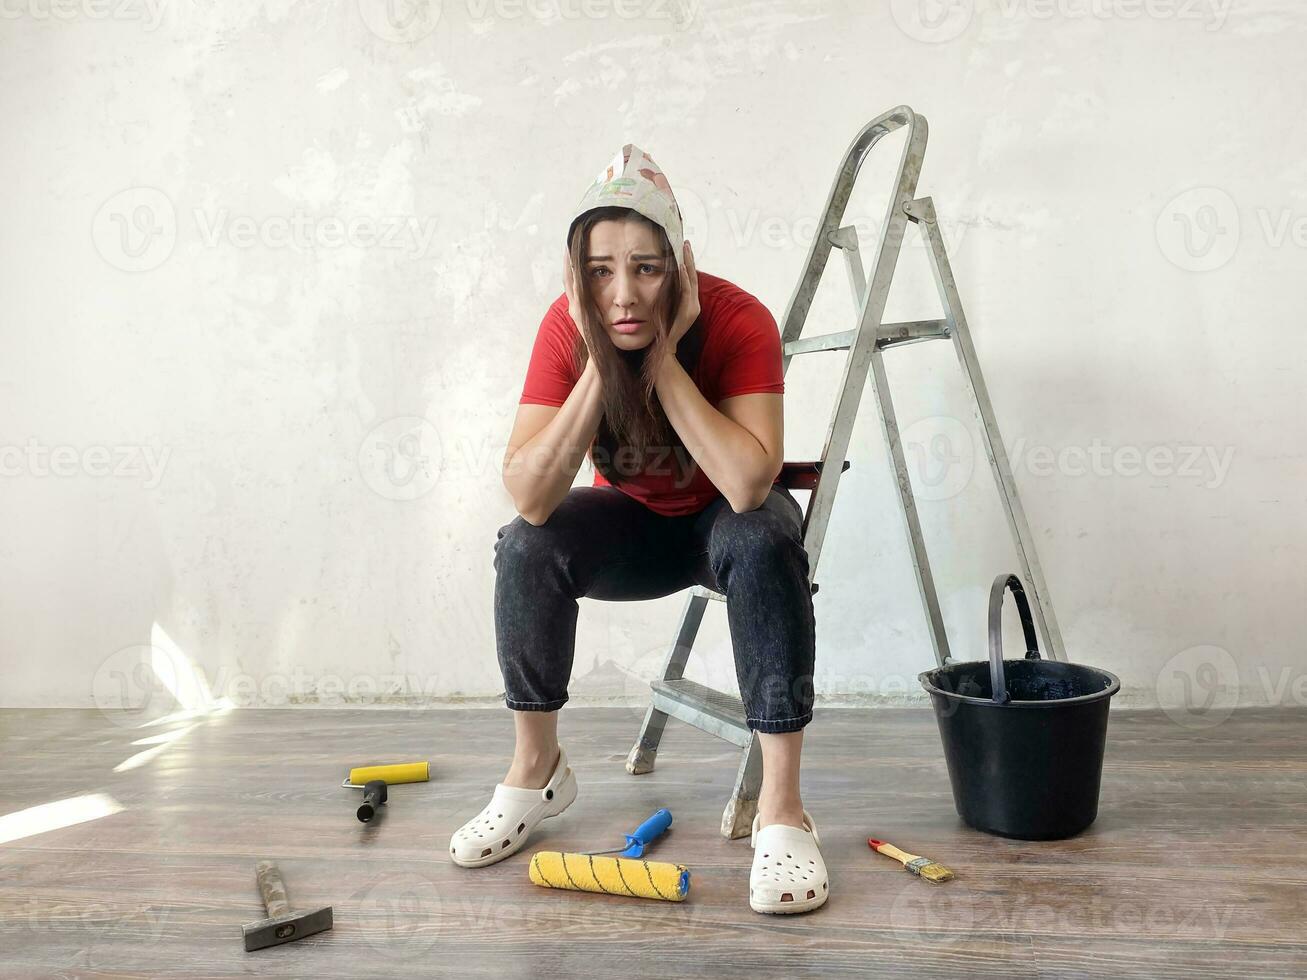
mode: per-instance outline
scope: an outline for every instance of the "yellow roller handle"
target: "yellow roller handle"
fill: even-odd
[[[691,874],[685,865],[599,855],[541,851],[534,855],[528,868],[531,882],[544,887],[575,890],[677,902],[684,901],[688,894]]]
[[[349,773],[349,783],[361,786],[372,780],[382,779],[388,784],[396,784],[429,781],[429,761],[353,768]]]

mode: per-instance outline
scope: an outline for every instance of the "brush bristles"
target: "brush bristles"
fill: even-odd
[[[934,862],[930,862],[920,868],[919,872],[920,876],[927,880],[934,882],[942,882],[950,880],[954,877],[953,873],[944,866]]]
[[[911,872],[930,881],[938,883],[950,880],[954,877],[953,873],[944,866],[925,858],[918,858],[905,863],[904,867]]]

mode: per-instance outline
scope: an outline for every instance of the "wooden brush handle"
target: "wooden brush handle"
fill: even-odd
[[[905,865],[912,860],[916,860],[919,856],[904,851],[888,843],[884,843],[875,850],[899,861]]]

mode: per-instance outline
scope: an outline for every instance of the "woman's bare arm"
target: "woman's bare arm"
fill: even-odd
[[[538,526],[544,523],[570,490],[585,454],[597,433],[603,413],[602,382],[593,359],[588,359],[580,377],[563,404],[537,431],[529,431],[533,426],[519,418],[510,437],[503,465],[503,481],[514,501],[517,510],[530,524]]]
[[[755,509],[767,498],[772,484],[783,468],[783,396],[778,393],[763,393],[738,396],[724,400],[723,405],[731,404],[735,418],[710,404],[675,357],[668,357],[660,366],[655,389],[664,411],[692,457],[737,513]]]

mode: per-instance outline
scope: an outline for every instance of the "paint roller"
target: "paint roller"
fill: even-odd
[[[356,812],[357,819],[365,823],[372,820],[379,806],[388,803],[388,785],[429,781],[429,761],[410,763],[361,767],[352,768],[342,784],[343,788],[363,788],[363,800]]]
[[[690,872],[685,865],[642,860],[646,850],[672,823],[672,813],[662,807],[641,824],[634,833],[626,835],[626,846],[601,851],[576,853],[541,851],[534,855],[528,867],[531,882],[544,887],[680,902],[686,900],[690,884]]]

